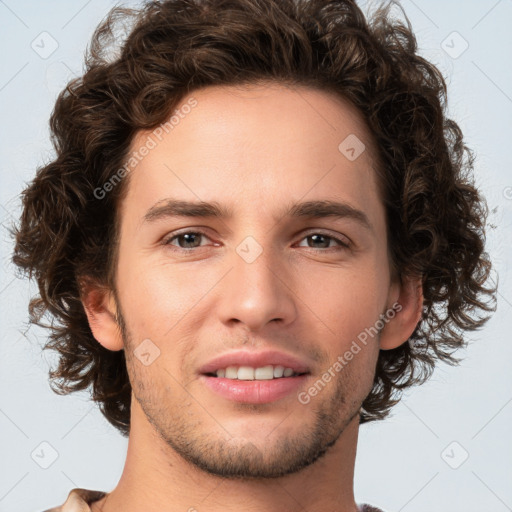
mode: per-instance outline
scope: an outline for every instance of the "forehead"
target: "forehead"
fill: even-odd
[[[185,125],[203,139],[197,139],[197,143],[206,143],[210,140],[220,141],[225,135],[230,137],[222,140],[223,146],[228,148],[230,140],[237,139],[230,149],[235,150],[239,142],[244,141],[244,147],[249,147],[252,139],[260,146],[266,142],[271,148],[281,147],[286,148],[288,144],[298,139],[303,143],[305,139],[310,139],[309,150],[318,147],[322,152],[327,145],[336,148],[349,135],[355,135],[367,142],[365,156],[375,159],[374,144],[362,113],[350,102],[340,95],[330,91],[299,85],[271,82],[264,82],[259,84],[251,84],[227,86],[210,86],[194,91],[180,102],[176,110],[180,115],[171,117],[176,124],[167,127],[166,134],[173,130],[179,137]],[[186,105],[193,99],[196,105],[192,110]],[[177,130],[179,124],[182,129]]]
[[[215,201],[241,206],[249,200],[263,209],[287,195],[291,200],[312,199],[315,194],[334,199],[345,199],[349,196],[360,204],[378,195],[375,171],[374,147],[363,117],[353,105],[333,93],[310,88],[271,83],[239,86],[213,86],[193,91],[178,104],[171,121],[152,130],[139,132],[132,142],[131,153],[137,153],[144,145],[152,147],[137,163],[131,174],[127,201],[134,200],[147,208],[171,195],[193,200]]]

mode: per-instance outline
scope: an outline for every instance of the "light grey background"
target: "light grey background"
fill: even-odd
[[[497,227],[488,231],[488,247],[500,279],[498,311],[484,329],[474,335],[460,367],[439,366],[430,381],[422,387],[408,391],[389,420],[361,427],[355,474],[356,501],[376,504],[388,512],[512,512],[512,364],[512,346],[509,330],[512,307],[512,284],[510,279],[512,200],[511,148],[512,140],[512,70],[510,63],[512,44],[512,0],[450,1],[404,0],[402,4],[412,23],[422,54],[441,68],[449,85],[449,115],[461,125],[467,144],[477,151],[476,181],[487,198],[491,212],[489,221]],[[94,28],[115,3],[104,0],[43,2],[0,0],[0,33],[3,41],[0,73],[1,135],[0,140],[1,160],[0,212],[2,259],[0,282],[1,318],[0,367],[0,512],[38,511],[63,503],[72,486],[109,491],[116,485],[123,467],[127,443],[105,420],[85,393],[62,397],[54,394],[48,386],[48,367],[57,362],[52,353],[40,353],[47,332],[33,327],[27,330],[27,304],[37,288],[26,280],[16,279],[11,259],[12,244],[7,229],[19,214],[19,194],[38,166],[52,158],[47,122],[57,94],[69,79],[82,72],[83,53]],[[52,450],[43,442],[51,444],[59,456],[46,470],[39,465],[52,462]]]

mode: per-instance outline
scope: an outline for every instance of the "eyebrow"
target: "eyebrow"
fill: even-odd
[[[214,218],[225,219],[234,218],[234,213],[232,209],[217,202],[191,201],[172,199],[165,199],[152,206],[146,213],[143,219],[144,223],[150,223],[158,220],[175,217]],[[329,200],[313,200],[299,203],[293,203],[285,209],[277,218],[287,217],[296,218],[319,219],[328,217],[342,219],[346,218],[354,220],[371,232],[373,228],[366,214],[362,211],[346,203]]]

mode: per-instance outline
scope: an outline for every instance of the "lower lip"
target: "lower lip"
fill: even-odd
[[[247,381],[201,375],[201,379],[211,390],[227,399],[237,402],[244,403],[260,404],[272,402],[285,397],[304,384],[308,374],[292,377],[286,377],[270,380],[259,380]]]

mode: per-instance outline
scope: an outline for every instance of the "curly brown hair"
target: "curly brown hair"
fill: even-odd
[[[491,262],[484,251],[487,205],[473,184],[474,153],[465,145],[459,125],[446,117],[446,84],[439,70],[417,54],[417,43],[407,16],[393,16],[393,2],[381,5],[366,17],[353,0],[172,0],[149,3],[139,10],[114,8],[94,33],[87,57],[85,75],[71,81],[58,97],[50,122],[56,159],[38,169],[36,177],[22,193],[23,209],[19,225],[13,229],[16,244],[12,261],[37,280],[40,294],[30,300],[30,322],[52,329],[45,349],[54,349],[60,354],[58,369],[49,373],[53,391],[62,395],[92,387],[91,395],[108,421],[125,436],[129,434],[131,389],[123,351],[109,351],[93,338],[81,300],[82,281],[87,277],[115,291],[114,273],[118,250],[119,206],[127,190],[127,178],[100,199],[94,194],[124,166],[133,137],[138,131],[157,127],[186,95],[197,88],[220,84],[233,85],[269,80],[334,92],[351,102],[362,113],[375,140],[380,160],[380,185],[384,192],[392,268],[401,276],[422,276],[424,301],[423,315],[408,343],[391,350],[380,350],[372,391],[362,404],[360,423],[382,419],[400,399],[403,389],[427,381],[438,359],[452,365],[459,363],[452,352],[467,345],[463,333],[481,327],[495,309],[496,287],[490,285]],[[51,326],[41,323],[44,313],[52,318]],[[418,350],[413,342],[422,342],[424,349]]]

